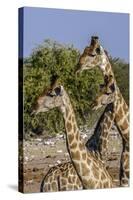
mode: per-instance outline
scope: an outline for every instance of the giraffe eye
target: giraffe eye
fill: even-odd
[[[100,48],[96,48],[96,52],[99,56],[100,52]]]
[[[62,95],[61,94],[61,88],[60,87],[56,87],[54,91],[55,91],[56,96]]]
[[[53,97],[56,96],[55,92],[51,90],[49,90],[47,94],[47,96]]]

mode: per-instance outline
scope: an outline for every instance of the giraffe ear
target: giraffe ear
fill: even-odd
[[[97,47],[95,51],[96,51],[97,55],[101,55],[105,52],[102,46],[99,45],[99,47]]]
[[[55,88],[54,91],[57,97],[58,96],[62,96],[63,94],[63,86],[59,86]]]
[[[115,87],[114,83],[109,86],[109,87],[113,94],[114,91],[115,93]]]
[[[97,49],[96,47],[96,52],[99,56],[101,53],[101,48],[99,47]]]

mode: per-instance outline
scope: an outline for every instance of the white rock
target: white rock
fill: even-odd
[[[55,165],[50,164],[47,166],[52,167]]]
[[[64,151],[60,150],[57,150],[57,153],[62,153]]]
[[[51,141],[45,141],[44,144],[47,145],[53,145],[54,147],[55,143],[56,142],[54,142],[50,140]]]
[[[55,137],[59,138],[63,138],[64,135],[62,134],[57,134],[57,136]]]
[[[82,137],[84,139],[88,137],[87,134],[83,134]]]
[[[67,157],[68,155],[69,157],[69,153],[68,153],[63,154]]]
[[[41,142],[43,140],[41,138],[37,138],[36,141]]]
[[[61,161],[59,160],[56,161],[57,164],[61,164]]]

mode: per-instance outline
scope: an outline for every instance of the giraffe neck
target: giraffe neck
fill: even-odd
[[[102,62],[99,66],[99,67],[102,72],[103,76],[106,76],[104,75],[110,76],[110,75],[114,77],[114,74],[110,63],[109,60],[105,54],[104,53],[102,60]]]
[[[87,178],[91,176],[91,171],[90,167],[87,163],[87,159],[89,156],[89,160],[90,162],[92,161],[92,157],[91,156],[87,151],[85,144],[82,142],[76,120],[72,105],[71,104],[70,100],[67,94],[65,95],[66,99],[64,101],[64,105],[61,109],[61,110],[63,114],[65,124],[66,134],[66,140],[68,151],[70,155],[71,160],[78,175],[84,187],[84,182],[83,178],[87,173]],[[86,171],[86,174],[84,174],[85,172],[84,172],[85,167],[87,167]]]
[[[128,118],[129,112],[128,107],[123,97],[123,96],[120,91],[119,87],[117,85],[112,68],[110,63],[106,55],[105,60],[106,58],[106,62],[102,63],[104,64],[99,66],[103,74],[104,78],[107,76],[108,77],[112,76],[112,83],[116,84],[115,85],[116,90],[115,91],[115,96],[113,104],[114,108],[112,111],[115,115],[116,116],[115,118],[115,122],[121,133],[121,134],[125,134],[125,136],[127,132],[128,135],[129,129],[128,131],[129,127],[129,122]],[[125,127],[127,128],[124,128]],[[124,132],[125,130],[125,133]]]
[[[129,110],[128,106],[121,93],[119,92],[117,95],[116,99],[117,99],[115,103],[114,102],[115,107],[114,105],[115,109],[114,108],[115,115],[115,122],[122,136],[128,144],[129,142]]]
[[[79,129],[77,125],[75,114],[71,103],[69,98],[67,94],[66,92],[63,108],[62,106],[61,110],[63,114],[65,125],[65,129],[66,131],[67,141],[70,154],[72,151],[72,154],[77,151],[80,150],[81,153],[81,151],[79,147],[80,146],[82,146],[82,151],[86,151],[86,147],[85,146],[81,140]]]
[[[116,108],[120,97],[123,98],[118,86],[117,85],[114,75],[111,64],[110,63],[108,58],[105,54],[102,56],[105,56],[103,60],[101,65],[99,65],[99,67],[102,72],[104,79],[104,83],[108,85],[109,83],[109,85],[114,84],[115,86],[115,99],[113,103],[114,103],[115,108]]]
[[[119,87],[117,85],[114,75],[111,64],[110,63],[108,58],[105,54],[104,52],[102,60],[102,64],[100,65],[99,66],[99,67],[102,72],[104,78],[106,78],[106,76],[109,77],[111,76],[112,77],[111,80],[112,78],[111,82],[114,83],[116,88],[115,93],[115,99],[113,103],[114,103],[115,111],[117,112],[119,106],[121,105],[122,108],[124,104],[124,107],[126,107],[125,109],[126,111],[128,107],[123,97],[123,96],[120,91]]]

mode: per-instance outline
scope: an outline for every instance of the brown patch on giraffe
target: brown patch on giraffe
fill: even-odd
[[[124,101],[123,105],[123,109],[125,112],[125,113],[129,110],[127,105],[125,101]]]
[[[124,166],[127,165],[129,166],[129,154],[126,154],[126,152],[123,153],[123,158]]]
[[[106,115],[105,118],[103,125],[107,123],[108,123],[108,117]]]
[[[107,138],[108,132],[104,130],[104,132],[102,134],[103,138]]]
[[[99,171],[99,167],[95,164],[97,163],[93,163],[93,166],[96,171]]]
[[[97,64],[99,60],[100,59],[97,59],[92,62],[93,65],[97,65]]]
[[[68,119],[70,122],[71,120],[71,114]]]
[[[71,144],[74,139],[74,135],[72,134],[67,136],[69,137],[68,138],[69,144]]]
[[[70,148],[75,149],[77,147],[77,143],[75,142],[71,144],[70,147]]]
[[[88,180],[84,179],[83,178],[83,183],[86,188],[93,189],[95,185],[95,182],[91,179]]]
[[[122,179],[122,184],[127,184],[128,180],[125,178]]]
[[[73,183],[73,179],[72,178],[74,177],[70,176],[68,178],[68,182],[71,183]]]
[[[62,185],[66,185],[67,184],[67,180],[63,178],[61,180]]]
[[[49,182],[52,182],[53,178],[54,177],[50,177],[49,180]]]
[[[101,178],[102,180],[106,179],[105,173],[102,173]]]
[[[75,167],[77,172],[76,173],[81,171],[80,166],[79,162],[78,164],[77,162]]]
[[[107,127],[110,127],[112,124],[110,120],[108,119],[107,123]]]
[[[87,162],[89,166],[90,165],[92,161],[91,160],[90,158],[87,158]]]
[[[82,159],[85,160],[86,160],[87,156],[86,153],[82,153]]]
[[[71,184],[68,185],[68,190],[73,190],[73,185]]]
[[[74,181],[75,179],[75,184],[78,183],[80,183],[79,177],[77,176],[76,175]]]
[[[75,133],[77,129],[76,124],[73,124],[73,129],[74,133]]]
[[[77,185],[81,185],[81,182],[79,178],[77,178],[76,183]]]
[[[89,171],[90,171],[87,167],[85,163],[81,163],[82,173],[83,176],[88,176],[89,175]]]
[[[73,174],[74,169],[73,166],[70,170],[70,173]]]
[[[72,159],[76,160],[80,160],[80,155],[79,151],[75,151],[74,153],[72,150],[71,155]]]
[[[102,140],[102,144],[104,149],[108,148],[107,147],[107,142],[104,138],[104,140]]]
[[[93,173],[93,174],[96,179],[99,179],[99,172],[98,168],[94,168]]]
[[[125,171],[126,177],[130,178],[129,177],[129,171]],[[127,167],[129,167],[128,165]]]
[[[69,133],[72,129],[72,126],[70,122],[67,122],[66,125],[66,127]]]
[[[64,185],[61,189],[62,191],[66,191],[66,187]]]
[[[115,115],[114,114],[113,112],[109,111],[107,114],[107,115],[111,122],[113,120]],[[113,109],[113,111],[114,111],[114,110]]]
[[[103,125],[103,129],[107,129],[107,125],[104,121]]]
[[[73,115],[72,117],[72,122],[76,121],[75,120],[75,117]]]
[[[108,181],[105,181],[103,184],[104,189],[105,188],[109,188],[109,184]]]
[[[66,118],[69,114],[69,108],[66,108]]]
[[[126,128],[123,132],[123,137],[124,139],[127,143],[128,145],[129,141],[129,127],[127,130]],[[129,146],[127,147],[129,148]],[[129,149],[127,150],[129,151]]]
[[[76,176],[72,176],[72,182],[74,183],[76,179]]]
[[[84,150],[84,146],[80,141],[79,146],[80,151],[83,151]]]
[[[121,130],[122,128],[122,130],[126,130],[129,126],[129,125],[126,119],[125,119],[123,123],[122,124]]]
[[[76,141],[78,141],[80,136],[79,134],[80,134],[78,130],[75,136]]]
[[[56,182],[52,182],[52,184],[51,185],[53,190],[56,191],[58,190]]]
[[[69,170],[73,170],[70,172],[74,173],[75,171],[72,164],[71,166],[70,164],[69,169]]]
[[[118,94],[120,104],[123,104],[123,100],[124,100],[121,93]],[[123,105],[122,106],[123,108]]]
[[[123,113],[122,108],[121,106],[116,114],[116,120],[117,122],[120,121],[123,116]]]

